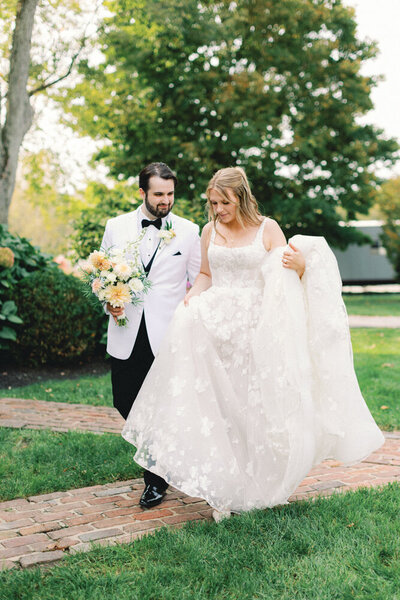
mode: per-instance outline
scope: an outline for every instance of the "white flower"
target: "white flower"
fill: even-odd
[[[98,297],[101,302],[105,301],[106,297],[106,291],[105,289],[101,289],[98,293]]]
[[[176,396],[180,395],[184,387],[186,382],[178,377],[179,376],[175,376],[170,379],[169,384],[170,382],[172,396]]]
[[[170,227],[168,227],[165,229],[160,230],[158,235],[161,240],[162,244],[169,244],[171,241],[176,235],[175,231]]]
[[[214,427],[214,423],[207,417],[203,417],[201,421],[201,427],[200,431],[205,437],[209,437],[211,433],[212,428]]]
[[[117,278],[115,273],[113,272],[107,272],[105,277],[107,281],[113,283],[115,282]]]
[[[128,282],[129,288],[130,288],[132,292],[139,292],[143,290],[144,288],[144,286],[141,280],[137,278],[133,278]]]
[[[203,379],[201,377],[197,377],[194,383],[194,388],[197,393],[201,393],[205,391],[208,387],[208,382],[207,382]]]
[[[132,270],[130,266],[125,262],[122,262],[115,265],[114,270],[115,274],[120,278],[125,281],[132,275]]]
[[[115,262],[122,262],[122,261],[124,257],[124,252],[122,249],[118,248],[112,248],[110,252],[110,256],[112,257]]]

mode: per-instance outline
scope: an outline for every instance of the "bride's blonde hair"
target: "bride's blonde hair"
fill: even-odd
[[[210,199],[210,194],[211,190],[215,190],[229,202],[234,203],[232,199],[227,193],[230,189],[238,201],[236,204],[236,218],[242,227],[246,225],[260,225],[261,215],[259,211],[257,202],[251,191],[247,177],[244,170],[240,167],[227,167],[219,170],[214,174],[209,183],[206,191],[208,207],[208,216],[210,221],[214,220],[214,226],[217,220],[217,216],[214,212]]]

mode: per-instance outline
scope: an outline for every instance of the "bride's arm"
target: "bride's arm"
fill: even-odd
[[[185,306],[187,306],[191,298],[200,294],[211,286],[212,282],[211,273],[208,260],[208,248],[210,241],[213,224],[209,222],[203,229],[201,237],[201,262],[200,271],[192,287],[186,295],[184,301]]]
[[[267,251],[270,251],[277,247],[286,246],[286,240],[282,231],[277,222],[272,219],[268,218],[264,230],[263,242]],[[305,260],[301,251],[290,242],[288,243],[290,249],[285,250],[282,257],[282,266],[285,268],[291,269],[296,271],[300,279],[303,275],[305,270]]]

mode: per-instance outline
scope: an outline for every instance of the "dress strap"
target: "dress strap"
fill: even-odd
[[[263,220],[259,227],[254,241],[256,242],[261,240],[262,242],[262,238],[265,226],[267,219],[267,217],[263,217]]]
[[[216,230],[215,225],[213,222],[212,228],[210,240],[210,243],[214,244],[215,237],[216,235]]]

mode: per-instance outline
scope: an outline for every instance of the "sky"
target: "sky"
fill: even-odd
[[[400,0],[346,0],[345,4],[356,8],[356,19],[358,26],[358,37],[371,39],[378,42],[380,53],[378,57],[365,64],[362,72],[367,75],[384,74],[385,80],[380,82],[371,94],[375,109],[366,116],[365,120],[384,129],[386,134],[390,137],[396,137],[400,142],[400,69],[399,65],[400,53],[400,37],[399,33],[400,17]],[[400,174],[400,165],[396,171]]]
[[[375,107],[361,121],[374,124],[383,129],[387,137],[397,137],[400,143],[400,36],[398,32],[400,21],[400,0],[344,0],[345,5],[355,7],[359,38],[377,41],[380,51],[379,56],[363,65],[363,73],[367,75],[383,75],[384,78],[372,92],[372,99]],[[67,174],[65,190],[73,194],[74,187],[83,188],[87,177],[105,180],[106,171],[100,167],[95,170],[89,169],[88,163],[97,145],[89,138],[82,138],[59,123],[59,111],[51,110],[44,98],[38,103],[39,114],[37,119],[38,127],[35,131],[29,132],[24,141],[25,149],[32,151],[48,147],[56,151],[60,162]],[[400,175],[400,159],[392,171],[385,172],[384,176]]]

